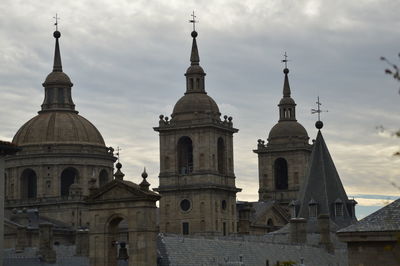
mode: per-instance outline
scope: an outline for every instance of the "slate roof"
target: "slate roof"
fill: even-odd
[[[359,221],[358,223],[351,225],[343,229],[338,231],[339,232],[375,232],[396,231],[400,231],[400,198],[390,204],[380,209]]]
[[[302,187],[299,194],[300,208],[298,217],[309,219],[309,202],[313,200],[318,204],[318,214],[328,214],[333,221],[341,228],[349,225],[355,221],[355,217],[350,215],[348,208],[348,203],[350,202],[344,189],[338,173],[335,166],[321,132],[319,129],[310,159],[309,169]],[[335,217],[334,212],[334,204],[339,198],[343,203],[343,217]]]
[[[57,230],[74,231],[74,229],[70,226],[69,225],[58,220],[53,219],[39,215],[39,213],[37,209],[28,209],[24,212],[20,210],[18,210],[16,214],[12,214],[10,218],[11,219],[4,218],[5,222],[8,223],[14,224],[20,226],[25,226],[25,225],[30,229],[38,229],[40,223],[50,223],[54,226],[53,230]]]
[[[174,235],[166,235],[160,234],[158,238],[158,247],[160,259],[159,262],[161,266],[171,265],[178,266],[183,266],[220,265],[240,265],[253,266],[266,265],[266,261],[269,260],[269,265],[273,265],[278,261],[293,261],[299,264],[304,258],[304,265],[311,266],[318,266],[325,265],[338,266],[347,265],[347,254],[346,249],[336,250],[336,254],[329,254],[322,248],[314,246],[299,245],[279,244],[264,242],[261,238],[243,237],[220,237],[212,238],[190,237],[185,237]]]

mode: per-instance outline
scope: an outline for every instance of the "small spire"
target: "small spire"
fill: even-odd
[[[55,48],[54,61],[53,68],[53,72],[62,72],[62,65],[60,52],[59,43],[59,38],[61,37],[61,33],[58,30],[58,22],[59,18],[57,14],[58,13],[56,13],[54,26],[55,24],[56,29],[53,34],[53,35],[56,40]]]
[[[125,176],[122,172],[121,170],[122,166],[122,165],[119,161],[116,165],[117,170],[114,175],[115,179],[122,180],[123,180],[124,175]]]
[[[319,95],[317,98],[317,103],[316,101],[317,107],[317,109],[311,109],[311,113],[313,114],[317,113],[318,115],[318,120],[315,124],[315,125],[318,130],[322,129],[323,125],[323,123],[320,119],[320,114],[323,112],[328,112],[328,110],[321,110],[320,106],[322,105],[319,99]]]
[[[143,179],[139,186],[141,186],[139,187],[143,190],[149,190],[150,184],[151,183],[148,183],[146,179],[148,176],[147,171],[146,173],[146,169],[144,166],[144,170],[141,176],[142,176]]]
[[[289,60],[287,59],[288,57],[286,52],[285,51],[284,58],[284,59],[280,61],[283,62],[285,64],[285,68],[284,68],[283,72],[285,75],[283,90],[283,96],[285,97],[289,97],[291,96],[291,92],[289,82],[288,76],[289,70],[287,67],[287,63]]]
[[[194,10],[191,16],[192,16],[192,19],[188,21],[193,24],[193,30],[191,33],[192,38],[193,38],[191,54],[190,61],[191,61],[191,65],[199,65],[199,60],[200,62],[199,55],[197,45],[196,38],[198,35],[198,34],[195,29],[195,24],[198,22],[195,20],[196,16],[194,14]]]

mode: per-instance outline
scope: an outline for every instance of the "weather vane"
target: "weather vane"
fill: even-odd
[[[288,58],[286,51],[284,54],[284,59],[280,61],[284,63],[285,63],[285,68],[287,68],[287,62],[290,61],[286,58]]]
[[[193,13],[191,15],[192,19],[188,21],[190,22],[188,23],[193,23],[193,31],[195,31],[195,25],[198,21],[197,22],[194,10]]]
[[[317,113],[318,115],[318,121],[320,121],[320,114],[323,112],[328,112],[328,110],[321,110],[320,107],[322,105],[319,99],[319,95],[317,98],[317,103],[316,101],[317,107],[317,109],[311,109],[311,113],[313,114]]]
[[[58,21],[60,18],[59,19],[57,12],[54,18],[53,16],[54,20],[55,18],[55,23],[54,24],[56,28],[56,31],[58,31]]]
[[[120,151],[122,150],[118,145],[117,150],[117,154],[116,152],[118,162],[120,162]]]

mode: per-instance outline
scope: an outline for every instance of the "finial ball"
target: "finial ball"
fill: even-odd
[[[315,125],[317,129],[321,129],[323,126],[323,122],[321,121],[317,121],[315,124]]]
[[[288,74],[289,73],[289,69],[287,68],[286,67],[283,71],[284,74]]]
[[[57,30],[56,31],[55,30],[53,34],[54,38],[60,38],[61,37],[61,33]]]
[[[146,179],[148,176],[147,172],[145,170],[142,174],[142,178]]]
[[[191,35],[194,39],[195,38],[198,36],[198,33],[195,31],[192,31]]]
[[[116,165],[117,170],[118,169],[121,169],[122,167],[122,165],[119,161]]]

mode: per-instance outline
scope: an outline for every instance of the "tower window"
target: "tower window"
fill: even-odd
[[[21,197],[25,199],[31,199],[36,198],[37,194],[37,176],[35,172],[31,169],[26,169],[25,171],[24,169],[21,179]]]
[[[61,175],[61,196],[68,196],[69,194],[69,190],[70,186],[76,182],[77,182],[78,173],[76,169],[72,168],[68,168],[64,170]]]
[[[191,77],[189,80],[190,80],[190,85],[189,90],[193,90],[194,86],[194,81]]]
[[[193,151],[192,140],[188,137],[181,137],[178,142],[178,148],[177,146],[178,156],[178,169],[180,174],[187,174],[193,172]]]
[[[200,89],[200,80],[198,77],[196,80],[196,88],[199,89]]]
[[[288,189],[288,169],[287,162],[286,160],[282,158],[278,158],[277,160],[276,158],[274,165],[275,181],[275,185],[276,189],[282,189],[280,190]]]
[[[187,222],[183,222],[182,225],[182,234],[185,235],[189,235],[189,223]]]
[[[221,205],[222,210],[226,210],[227,205],[226,200],[222,200]]]
[[[218,172],[221,174],[225,174],[225,146],[224,141],[221,137],[219,138],[218,139],[217,147],[218,163]]]

